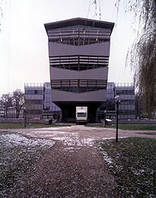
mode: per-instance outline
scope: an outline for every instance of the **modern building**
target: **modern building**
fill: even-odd
[[[115,89],[116,87],[114,82],[108,82],[107,85],[107,97],[106,95],[107,100],[114,100],[115,94]]]
[[[5,111],[3,107],[4,106],[0,106],[0,118],[4,118],[5,116]]]
[[[24,85],[25,95],[25,105],[27,116],[27,118],[32,119],[30,118],[36,119],[40,119],[42,118],[43,108],[43,84],[26,84]]]
[[[61,114],[60,112],[61,112],[59,107],[52,102],[52,96],[51,87],[51,83],[49,82],[45,82],[43,86],[44,86],[43,91],[43,115],[42,113],[43,118],[48,119],[55,118],[53,119],[57,118],[59,121],[59,118]]]
[[[64,121],[75,121],[76,106],[88,106],[88,116],[90,122],[95,121],[96,113],[97,108],[106,100],[106,93],[108,70],[108,66],[110,50],[110,38],[114,25],[114,23],[107,22],[82,18],[75,18],[73,19],[66,20],[45,24],[45,28],[48,36],[49,53],[50,67],[50,75],[52,91],[52,100],[55,104],[61,108],[62,112],[62,117]]]
[[[25,90],[25,106],[28,119],[29,118],[35,119],[48,118],[53,118],[51,117],[55,115],[53,114],[60,115],[60,110],[52,101],[51,86],[50,82],[46,82],[42,84],[32,83],[34,84],[25,84],[24,88]]]
[[[115,83],[113,82],[108,82],[107,84],[107,88],[106,101],[98,108],[97,113],[97,121],[104,120],[105,118],[114,119],[115,119],[116,115],[115,106],[115,99],[114,101],[115,93]]]
[[[107,85],[107,98],[106,102],[101,105],[97,112],[97,120],[99,121],[104,119],[105,118],[116,119],[115,97],[117,95],[119,95],[119,118],[120,120],[129,119],[135,119],[136,117],[136,101],[134,85],[130,83],[119,83],[115,84],[114,82],[108,82]]]
[[[116,115],[115,105],[115,101],[114,97],[118,94],[120,99],[119,110],[119,118],[122,119],[135,119],[136,117],[136,101],[134,85],[132,84],[121,83],[116,84],[113,82],[108,82],[107,85],[107,91],[106,98],[107,100],[97,109],[96,116],[96,121],[106,118],[115,119]],[[27,113],[29,118],[50,118],[55,115],[60,117],[60,108],[52,102],[51,85],[49,82],[45,82],[47,83],[39,84],[25,84],[25,95],[26,107]],[[15,117],[16,111],[15,113],[15,109],[11,107],[11,108],[8,109],[8,117]],[[22,112],[21,115],[23,114]]]
[[[43,110],[47,110],[53,112],[61,111],[60,110],[60,108],[52,102],[52,97],[51,84],[50,82],[46,82],[42,85],[44,86],[43,91],[43,97],[44,95],[43,100]]]
[[[119,83],[121,84],[116,84],[115,91],[115,95],[119,95],[120,102],[119,107],[119,118],[122,119],[135,119],[136,117],[136,107],[135,90],[134,85],[130,83],[129,84],[121,83],[123,84]]]
[[[7,118],[16,118],[17,115],[17,111],[15,106],[11,106],[13,107],[8,107],[7,116]],[[21,108],[19,115],[20,116],[17,118],[20,118],[18,119],[23,118],[23,108]]]
[[[14,107],[8,107],[7,116],[7,118],[16,118],[16,108]]]

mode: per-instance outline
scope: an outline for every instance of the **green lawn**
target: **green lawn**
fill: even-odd
[[[156,197],[156,139],[134,138],[128,138],[126,139],[120,139],[118,143],[115,142],[115,140],[107,140],[99,143],[100,152],[103,156],[107,164],[109,169],[114,176],[118,187],[117,188],[118,196],[121,197],[144,198],[142,197],[148,198],[152,198]]]
[[[156,123],[155,125],[153,124],[119,124],[119,128],[125,130],[156,130]]]
[[[24,128],[24,124],[16,123],[0,123],[0,129],[11,129],[9,128],[13,129],[16,128],[14,129],[20,128]],[[46,124],[38,124],[32,123],[34,124],[27,124],[26,128],[42,128],[51,127],[55,127],[68,126],[66,125],[62,125],[54,124],[50,125]]]
[[[156,124],[119,124],[119,129],[128,130],[156,130]],[[102,127],[107,128],[116,128],[116,125],[115,124],[111,125],[109,125],[105,126],[101,123],[97,124],[93,125],[95,124],[87,124],[87,126],[94,127],[99,127],[104,128]]]

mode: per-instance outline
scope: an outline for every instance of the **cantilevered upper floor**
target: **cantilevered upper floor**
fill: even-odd
[[[110,42],[110,38],[114,24],[109,22],[94,20],[82,18],[74,18],[72,19],[66,20],[45,24],[45,28],[48,36],[49,52],[50,64],[54,67],[61,67],[59,68],[67,67],[68,68],[67,64],[73,65],[69,69],[80,70],[86,69],[82,65],[87,64],[88,65],[87,69],[92,68],[91,65],[94,63],[99,63],[99,67],[103,65],[108,65],[109,50]],[[74,67],[75,63],[80,67]]]
[[[96,108],[102,103],[106,100],[106,90],[108,73],[108,69],[110,50],[110,38],[114,25],[114,23],[107,22],[82,18],[74,18],[72,19],[66,20],[45,24],[45,28],[48,36],[49,58],[50,68],[50,75],[52,91],[52,99],[54,103],[61,107],[63,113],[63,117],[75,117],[75,109],[77,105],[88,106],[89,116],[91,120],[95,116]]]

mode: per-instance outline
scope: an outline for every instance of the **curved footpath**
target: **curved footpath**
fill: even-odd
[[[110,128],[104,128],[88,127],[81,125],[72,125],[74,126],[62,127],[56,127],[40,128],[32,129],[34,128],[24,129],[0,129],[0,131],[18,132],[19,133],[23,135],[32,137],[41,138],[53,139],[55,140],[66,141],[70,139],[70,138],[75,140],[76,142],[76,139],[81,139],[81,141],[88,142],[88,143],[93,141],[94,140],[110,139],[114,139],[116,134],[116,129]],[[142,131],[136,130],[120,130],[119,128],[119,138],[134,137],[139,137],[156,138],[156,134],[155,136],[156,131],[150,131],[146,130]],[[150,135],[147,134],[150,132]],[[153,132],[153,136],[152,134]]]

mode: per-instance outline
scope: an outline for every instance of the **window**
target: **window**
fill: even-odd
[[[73,30],[69,30],[55,31],[48,31],[48,34],[49,42],[53,42],[65,44],[70,45],[80,46],[81,45],[87,45],[97,43],[106,42],[110,40],[110,37],[111,31],[95,30],[87,30],[76,28],[78,29]]]
[[[134,95],[134,90],[133,89],[127,90],[129,89],[125,90],[116,90],[116,95]]]
[[[93,69],[102,67],[106,67],[108,66],[109,58],[108,56],[95,56],[87,55],[89,56],[83,55],[73,55],[69,56],[50,56],[50,66],[60,68],[74,70],[82,71],[81,70]]]
[[[77,113],[77,117],[86,117],[88,115],[86,113],[80,112],[82,113]]]
[[[90,80],[85,79],[77,80],[69,79],[71,80],[53,80],[51,81],[52,87],[52,89],[55,89],[65,91],[76,92],[80,92],[95,91],[101,89],[106,89],[106,82],[107,84],[106,80],[96,80],[92,79],[94,80],[88,79]]]
[[[25,100],[26,104],[30,105],[35,104],[43,104],[43,100],[32,100],[34,99],[30,100],[26,99],[28,100]]]
[[[26,89],[25,92],[26,95],[42,95],[43,94],[42,90],[34,90]]]

